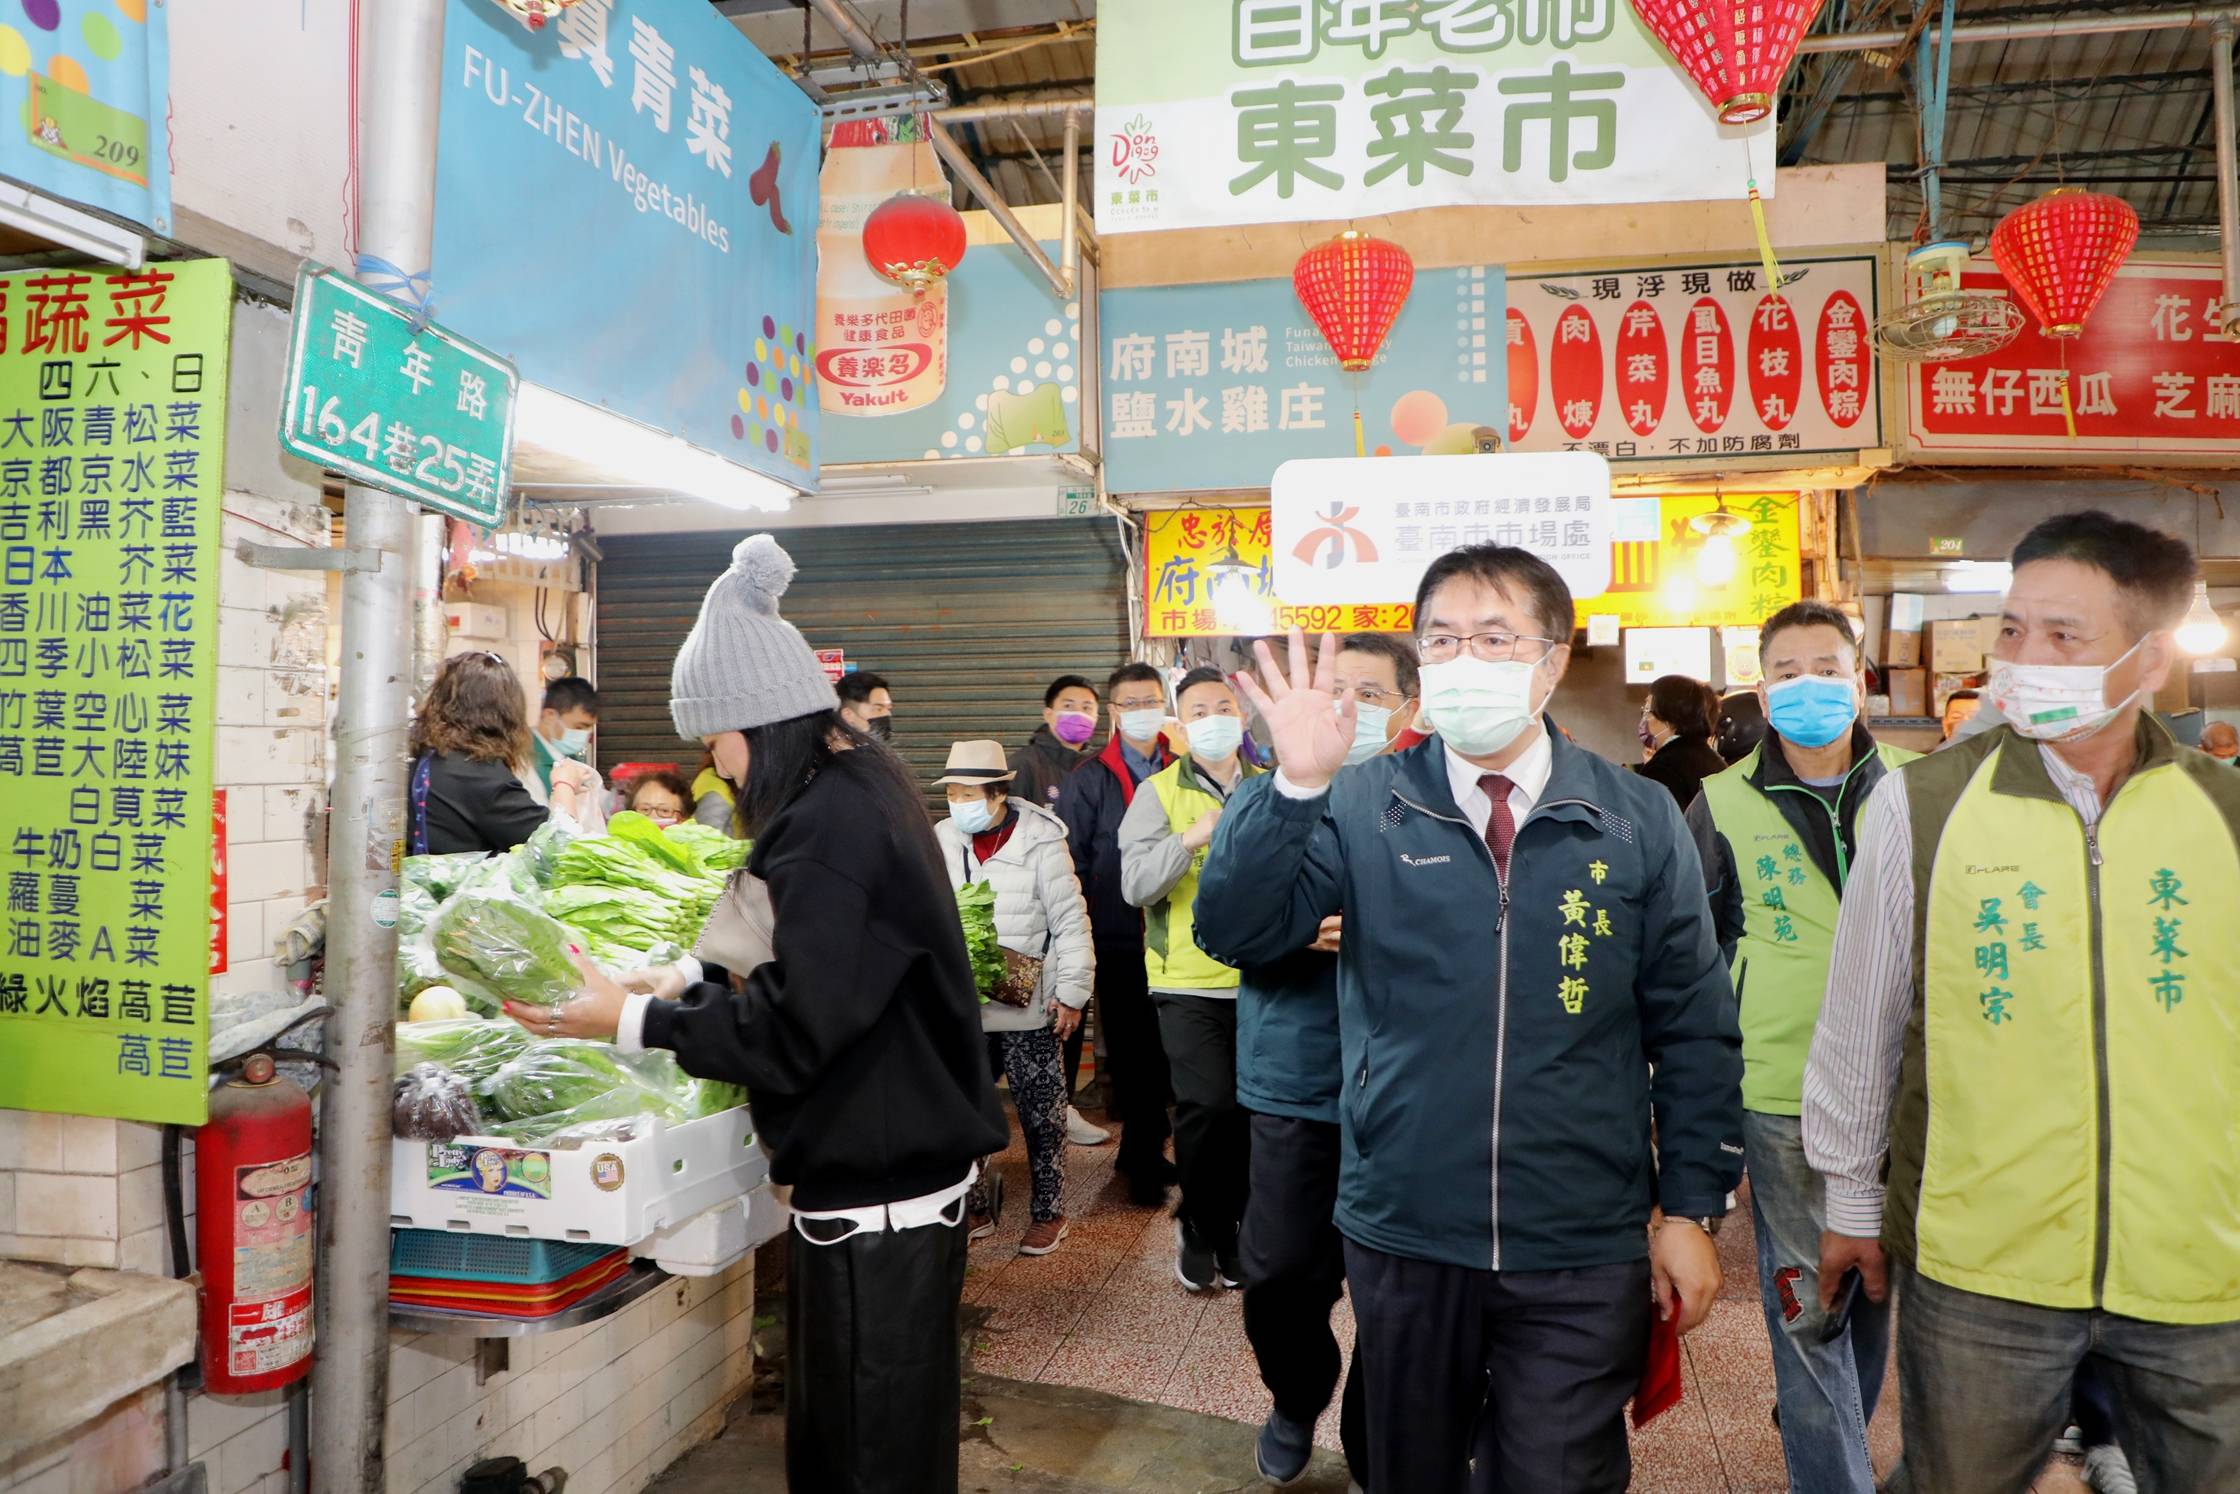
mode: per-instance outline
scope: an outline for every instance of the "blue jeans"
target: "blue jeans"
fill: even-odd
[[[1902,1471],[1890,1488],[1903,1494],[2020,1494],[2029,1489],[2070,1411],[2072,1386],[2088,1356],[2113,1396],[2115,1416],[2141,1494],[2193,1494],[2240,1489],[2240,1323],[2177,1325],[2146,1322],[2101,1311],[2046,1308],[1975,1294],[1931,1281],[1900,1265],[1894,1270],[1903,1307],[1898,1316],[1900,1396],[1907,1447]]]
[[[1781,1437],[1791,1487],[1814,1494],[1874,1494],[1876,1483],[1866,1438],[1889,1360],[1890,1307],[1857,1295],[1846,1329],[1831,1341],[1821,1341],[1826,1319],[1820,1304],[1818,1263],[1825,1216],[1823,1184],[1806,1162],[1798,1117],[1745,1111],[1744,1126],[1747,1171],[1750,1182],[1761,1296],[1772,1346]]]

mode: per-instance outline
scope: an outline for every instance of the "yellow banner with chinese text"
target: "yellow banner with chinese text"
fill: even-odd
[[[1619,499],[1610,590],[1575,604],[1580,628],[1594,615],[1616,615],[1622,627],[1755,625],[1802,594],[1798,497],[1793,493],[1727,495],[1727,511],[1750,523],[1749,531],[1727,537],[1724,546],[1696,531],[1690,521],[1719,507],[1711,494]],[[1287,606],[1274,594],[1270,518],[1267,508],[1191,508],[1147,513],[1143,588],[1147,637],[1262,636],[1298,626],[1314,631],[1406,632],[1412,628],[1412,598],[1373,605]],[[1499,528],[1466,539],[1506,542]]]

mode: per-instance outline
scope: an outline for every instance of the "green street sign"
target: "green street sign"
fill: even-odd
[[[407,310],[329,268],[306,261],[297,277],[280,442],[285,451],[449,516],[490,528],[501,522],[506,509],[518,376],[512,364],[432,323],[415,333]]]

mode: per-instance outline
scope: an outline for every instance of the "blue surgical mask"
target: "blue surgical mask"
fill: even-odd
[[[962,801],[949,801],[948,813],[957,829],[967,835],[978,835],[992,828],[995,822],[994,808],[984,798]]]
[[[1346,763],[1351,766],[1365,761],[1384,751],[1387,745],[1388,725],[1393,712],[1388,708],[1357,703],[1354,740],[1346,755]]]
[[[1859,709],[1852,680],[1819,676],[1802,676],[1767,686],[1767,713],[1770,727],[1784,739],[1802,748],[1826,747],[1849,734]]]
[[[582,759],[587,752],[591,741],[591,730],[586,728],[565,728],[553,749],[560,755],[576,759]]]
[[[1119,712],[1117,719],[1120,732],[1126,740],[1141,747],[1147,747],[1159,734],[1165,720],[1164,710],[1159,708]]]
[[[1239,750],[1243,739],[1243,723],[1239,717],[1215,715],[1200,718],[1187,724],[1186,732],[1192,754],[1198,758],[1209,761],[1225,760]]]

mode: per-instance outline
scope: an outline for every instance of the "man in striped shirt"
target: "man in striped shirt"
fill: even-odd
[[[2078,1366],[2090,1358],[2113,1386],[2144,1491],[2240,1489],[2240,1024],[2240,788],[2218,764],[2177,746],[2145,707],[2180,661],[2171,632],[2191,597],[2196,567],[2184,543],[2103,513],[2049,518],[2020,542],[1986,695],[2004,724],[1889,775],[1865,808],[1804,1083],[1803,1138],[1810,1163],[1828,1182],[1819,1290],[1832,1306],[1853,1272],[1870,1300],[1886,1294],[1886,1246],[1904,1295],[1897,1352],[1911,1494],[2022,1494],[2061,1429]]]

